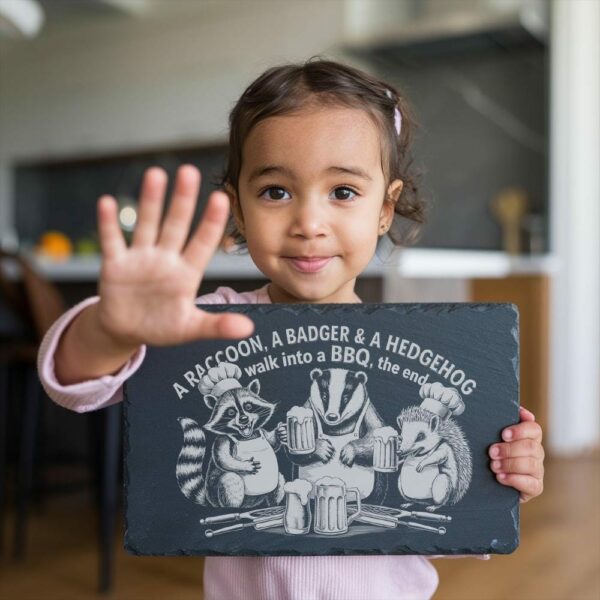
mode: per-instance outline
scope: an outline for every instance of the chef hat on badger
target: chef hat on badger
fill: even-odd
[[[198,386],[199,391],[204,395],[209,394],[216,396],[220,396],[227,391],[231,389],[243,387],[238,379],[242,375],[241,370],[237,365],[225,362],[221,362],[218,366],[210,368],[206,374],[202,378]]]
[[[458,391],[454,388],[444,386],[438,382],[433,383],[426,383],[421,386],[419,393],[423,401],[420,406],[424,409],[437,415],[444,419],[452,415],[461,415],[465,408],[465,405]]]

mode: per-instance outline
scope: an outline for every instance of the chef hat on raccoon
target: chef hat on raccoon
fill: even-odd
[[[242,375],[241,370],[237,365],[225,362],[221,362],[218,366],[210,368],[206,374],[202,378],[198,386],[199,391],[204,395],[209,394],[219,397],[228,390],[236,388],[241,388],[242,386],[238,379]]]
[[[424,409],[437,415],[444,419],[452,415],[459,415],[463,413],[465,405],[458,391],[454,388],[444,386],[438,382],[433,383],[426,383],[421,386],[419,394],[423,400],[420,406]]]

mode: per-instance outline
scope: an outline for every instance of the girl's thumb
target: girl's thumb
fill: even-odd
[[[189,341],[199,339],[240,338],[245,338],[254,332],[254,322],[248,317],[244,315],[233,313],[212,313],[197,309],[192,317],[189,329]]]

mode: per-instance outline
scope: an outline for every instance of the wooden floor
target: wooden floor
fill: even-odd
[[[442,580],[434,600],[600,600],[600,462],[597,458],[547,461],[546,489],[542,497],[522,506],[521,545],[513,555],[493,556],[489,562],[472,559],[443,559],[433,561]],[[5,554],[0,559],[0,599],[5,600],[61,600],[98,598],[96,591],[97,563],[95,523],[88,494],[72,494],[52,497],[48,502],[44,514],[32,514],[27,559],[21,564],[15,565]],[[132,600],[145,599],[200,600],[201,596],[203,563],[200,557],[162,558],[129,556],[122,548],[122,529],[119,522],[117,530],[116,586],[111,598]],[[12,533],[12,515],[8,514],[7,537]]]

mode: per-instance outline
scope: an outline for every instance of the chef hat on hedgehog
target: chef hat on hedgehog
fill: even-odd
[[[241,370],[238,365],[225,362],[221,362],[218,366],[210,368],[207,373],[203,376],[198,385],[199,391],[204,395],[212,395],[218,398],[228,390],[243,387],[239,381],[242,374]]]
[[[433,383],[426,383],[421,386],[419,393],[423,400],[420,406],[424,409],[439,416],[440,418],[445,419],[452,415],[456,416],[464,413],[465,405],[459,392],[454,388],[444,386],[438,382]]]

